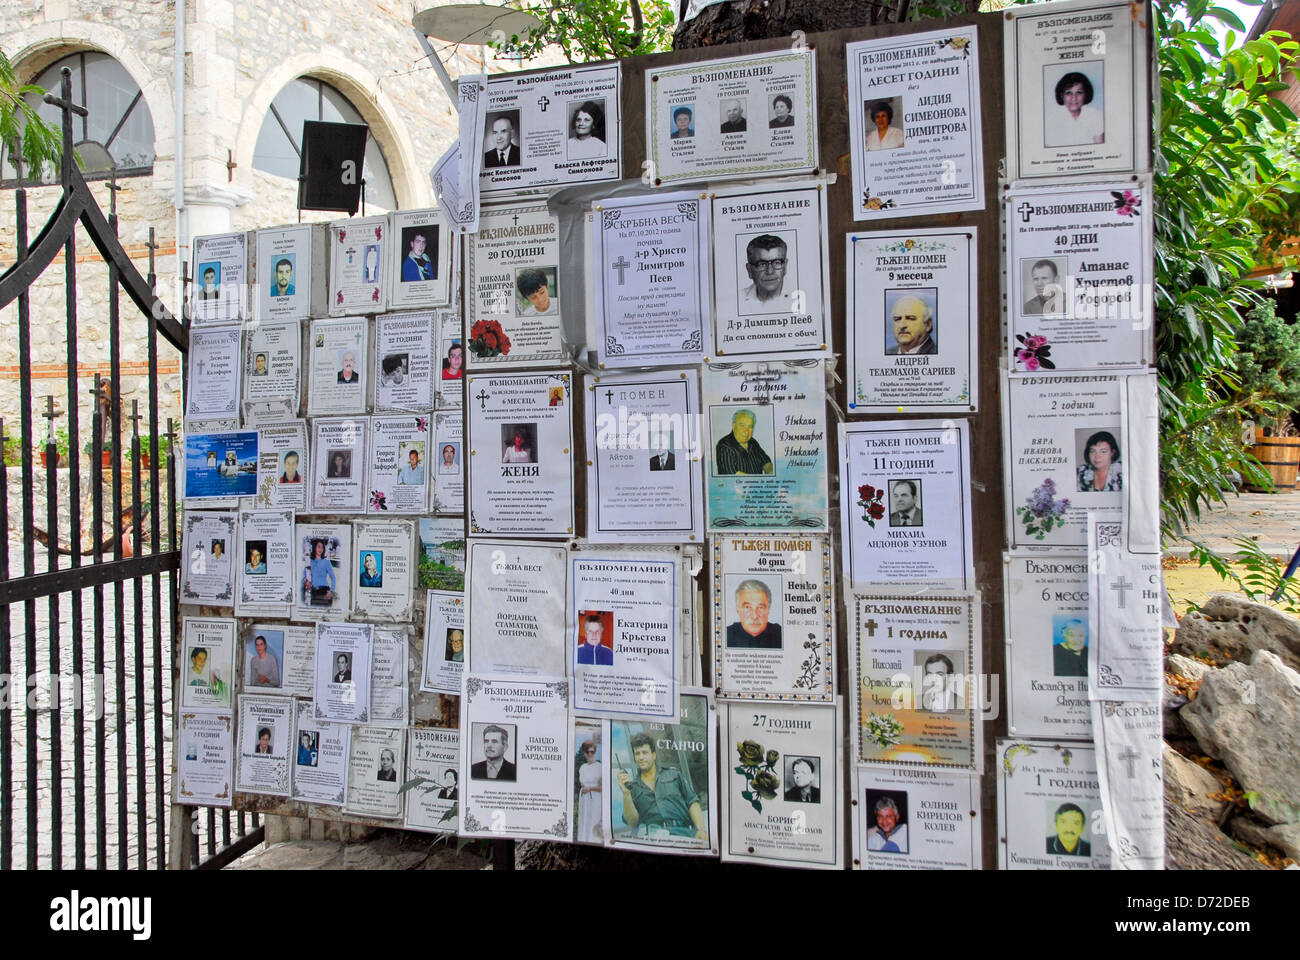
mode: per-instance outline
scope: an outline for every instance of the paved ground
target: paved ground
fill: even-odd
[[[1239,496],[1230,496],[1228,502],[1204,513],[1201,520],[1189,532],[1189,536],[1223,555],[1234,554],[1239,548],[1232,542],[1239,538],[1253,539],[1266,554],[1288,560],[1300,544],[1300,492],[1273,494],[1244,493]],[[1185,558],[1192,547],[1185,543],[1176,543],[1167,547],[1167,554]]]

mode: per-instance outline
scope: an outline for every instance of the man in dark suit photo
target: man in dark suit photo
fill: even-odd
[[[894,527],[923,525],[923,513],[918,501],[919,490],[917,482],[912,480],[897,480],[890,483],[892,510],[890,514],[889,526]]]
[[[1090,857],[1090,843],[1081,839],[1086,821],[1085,811],[1076,804],[1067,802],[1060,805],[1056,811],[1054,821],[1056,834],[1047,837],[1045,845],[1047,853],[1056,855]]]
[[[805,803],[820,803],[820,788],[814,784],[816,777],[815,763],[811,758],[799,757],[792,761],[789,772],[790,787],[784,791],[784,800],[788,802]]]
[[[733,649],[782,649],[782,629],[780,624],[768,622],[771,606],[771,591],[767,584],[757,579],[748,579],[741,582],[735,591],[735,609],[738,620],[727,627],[726,646]]]
[[[675,470],[675,455],[673,451],[665,448],[652,455],[650,459],[650,471],[671,471]]]
[[[471,780],[499,780],[512,782],[516,781],[516,765],[505,759],[505,754],[509,747],[509,732],[499,725],[490,725],[483,729],[483,752],[485,759],[476,763],[471,766]]]
[[[339,653],[336,657],[336,670],[333,677],[333,683],[340,683],[351,682],[352,677],[351,673],[349,656],[345,653]]]
[[[484,168],[516,166],[520,163],[519,147],[514,143],[515,125],[509,116],[501,115],[492,120],[489,130],[489,148],[484,155]]]
[[[933,335],[934,318],[931,308],[917,296],[904,296],[896,302],[891,313],[891,319],[896,346],[886,348],[885,355],[936,355],[939,351]]]

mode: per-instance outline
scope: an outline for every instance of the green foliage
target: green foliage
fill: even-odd
[[[1258,260],[1264,231],[1257,217],[1300,191],[1300,163],[1286,150],[1297,126],[1292,111],[1269,95],[1286,88],[1280,77],[1296,54],[1298,44],[1278,32],[1242,44],[1234,30],[1245,30],[1233,13],[1202,0],[1158,0],[1154,6],[1159,42],[1160,112],[1156,128],[1155,287],[1157,363],[1160,387],[1163,530],[1167,536],[1178,536],[1205,506],[1223,500],[1229,474],[1235,470],[1248,480],[1264,476],[1240,444],[1241,412],[1231,403],[1241,386],[1235,358],[1242,312],[1261,301],[1257,282],[1248,279]],[[1217,20],[1231,28],[1220,41],[1206,21]]]
[[[167,436],[159,436],[157,440],[158,444],[159,464],[160,466],[166,463],[170,453],[171,442]],[[142,457],[151,457],[151,435],[144,434],[139,436],[139,445]],[[129,461],[134,461],[134,450],[129,446],[124,452],[125,458]]]
[[[32,84],[21,85],[4,51],[0,49],[0,155],[11,155],[15,151],[21,154],[26,166],[24,173],[27,178],[39,181],[48,170],[57,170],[61,149],[61,132],[39,117],[29,98],[37,100],[45,93],[42,89]]]
[[[1275,300],[1265,299],[1249,311],[1238,338],[1237,370],[1239,381],[1239,404],[1259,420],[1272,422],[1271,434],[1281,435],[1291,413],[1300,407],[1300,326],[1292,325],[1277,317]]]
[[[537,16],[543,25],[541,30],[523,37],[513,36],[504,42],[491,44],[496,53],[525,59],[541,53],[548,46],[557,46],[570,63],[584,63],[671,50],[675,20],[673,0],[526,0],[519,8]]]
[[[66,428],[60,427],[54,431],[52,435],[47,436],[45,446],[54,445],[60,461],[65,461],[70,452],[70,437]]]
[[[20,436],[10,434],[6,432],[3,439],[3,462],[6,467],[19,467],[22,463],[22,440]]]
[[[1300,582],[1295,578],[1283,579],[1285,564],[1263,552],[1254,539],[1238,538],[1233,541],[1239,552],[1230,559],[1226,559],[1200,542],[1194,541],[1189,557],[1203,567],[1209,567],[1224,580],[1233,584],[1252,601],[1276,604],[1293,615],[1300,615]],[[1232,565],[1245,569],[1245,573],[1238,573]],[[1275,602],[1271,599],[1276,592],[1279,596]]]

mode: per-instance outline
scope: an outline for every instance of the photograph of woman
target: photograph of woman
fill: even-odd
[[[1104,142],[1104,117],[1100,110],[1089,105],[1094,101],[1094,88],[1090,79],[1082,72],[1071,71],[1064,74],[1056,83],[1054,92],[1055,108],[1048,104],[1044,132],[1044,145],[1050,147],[1069,146],[1092,143],[1099,144]]]
[[[602,767],[597,755],[597,745],[591,740],[585,740],[581,745],[583,762],[578,770],[579,790],[577,831],[575,837],[579,842],[603,843],[603,835],[601,815]]]
[[[1118,445],[1112,433],[1108,431],[1097,431],[1089,436],[1084,447],[1084,463],[1077,467],[1078,489],[1082,492],[1109,492],[1122,490],[1122,467]]]
[[[603,103],[591,99],[580,104],[573,113],[570,122],[570,134],[567,145],[567,155],[569,159],[586,159],[606,157],[607,150]]]
[[[317,538],[312,540],[311,554],[303,575],[303,584],[304,596],[313,606],[330,606],[333,601],[336,580],[332,562],[326,555],[326,544],[324,539]]]
[[[896,148],[904,146],[904,136],[902,130],[892,126],[894,111],[889,101],[879,101],[869,105],[868,118],[871,122],[872,128],[866,137],[866,150],[871,151]]]

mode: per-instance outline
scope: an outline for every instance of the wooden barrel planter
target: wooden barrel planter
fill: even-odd
[[[1275,492],[1293,492],[1296,488],[1297,471],[1300,470],[1300,437],[1259,437],[1251,449],[1252,453],[1272,479]],[[1247,488],[1253,492],[1271,492],[1262,486],[1251,485]]]

